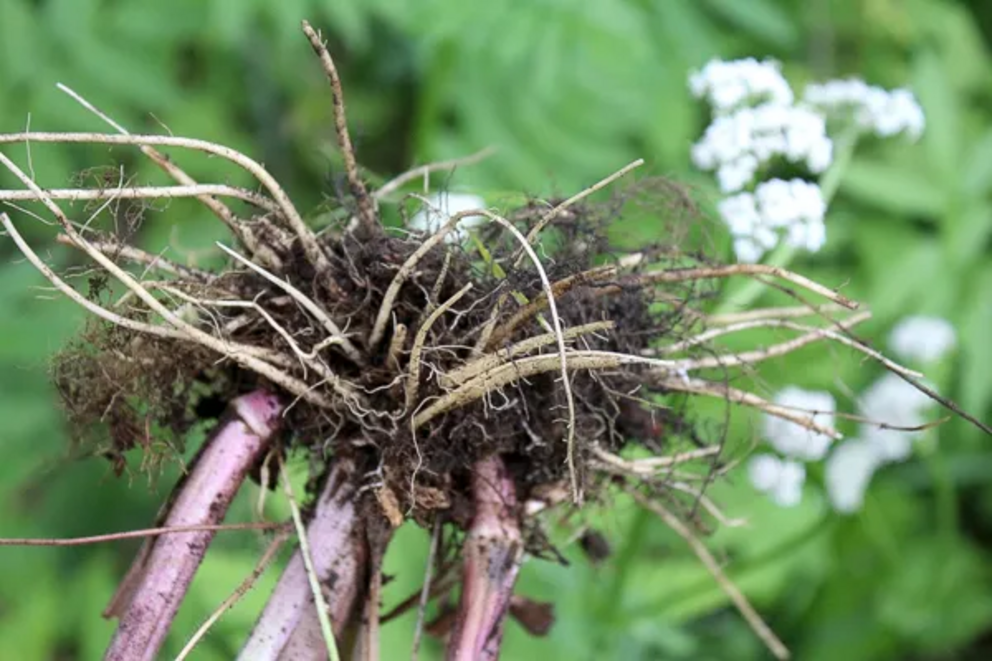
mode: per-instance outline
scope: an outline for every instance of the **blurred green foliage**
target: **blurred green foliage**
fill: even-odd
[[[498,155],[453,177],[451,186],[479,191],[542,194],[573,191],[643,155],[653,171],[698,185],[706,198],[709,182],[689,168],[688,149],[706,120],[685,89],[686,72],[713,57],[776,56],[793,82],[855,74],[882,86],[910,85],[923,104],[929,125],[920,144],[862,144],[828,217],[828,248],[794,268],[869,304],[877,315],[863,333],[876,339],[905,314],[931,313],[949,318],[960,333],[959,352],[933,378],[941,390],[983,420],[992,408],[992,7],[980,0],[661,0],[403,1],[385,0],[173,0],[167,3],[95,0],[0,0],[0,130],[105,130],[101,123],[54,87],[66,82],[133,131],[170,132],[227,144],[262,160],[304,208],[315,212],[340,183],[326,86],[298,27],[303,17],[325,30],[344,77],[350,118],[362,161],[376,177],[495,145]],[[729,572],[801,660],[983,659],[992,654],[992,441],[957,419],[931,433],[917,460],[876,475],[864,511],[848,518],[834,515],[814,487],[798,509],[779,509],[757,495],[740,478],[715,486],[711,495],[749,527],[719,530],[710,540]],[[571,568],[534,561],[525,566],[520,592],[555,602],[559,619],[548,639],[532,639],[510,623],[504,658],[761,659],[767,654],[717,587],[673,533],[620,497],[588,518],[611,539],[615,555],[595,568],[570,547]],[[0,244],[0,536],[72,536],[148,526],[174,477],[115,479],[104,461],[72,457],[46,371],[48,358],[81,326],[81,312],[49,291],[7,240]],[[98,617],[137,544],[70,549],[0,548],[0,659],[99,659],[113,626]],[[853,395],[879,374],[877,368],[840,349],[813,347],[765,366],[750,386],[769,393],[786,384],[831,389],[850,412]],[[263,544],[248,533],[220,536],[177,622],[171,653],[250,570]],[[35,145],[4,148],[48,186],[64,185],[93,165],[124,165],[141,182],[164,179],[130,150]],[[141,240],[191,264],[207,260],[223,229],[193,202],[174,202],[142,230]],[[389,554],[387,599],[393,603],[418,588],[427,549],[424,532],[405,528]],[[209,634],[195,658],[230,659],[275,578],[274,572]],[[213,160],[183,155],[183,167],[202,181],[246,183],[244,175]],[[410,616],[385,628],[384,658],[405,657],[413,624]],[[735,409],[729,436],[741,448],[757,440],[755,416]],[[21,228],[35,243],[51,239],[51,229],[14,210]],[[78,257],[53,244],[45,254],[59,267],[77,264]],[[233,516],[247,517],[255,491],[247,489]],[[657,237],[664,222],[630,228],[638,236]],[[724,406],[707,402],[699,412],[721,422]]]

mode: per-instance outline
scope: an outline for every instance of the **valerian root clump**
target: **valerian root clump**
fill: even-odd
[[[287,454],[295,450],[309,457],[316,500],[298,534],[310,542],[293,558],[243,653],[243,659],[326,658],[343,641],[371,659],[377,657],[382,556],[394,529],[409,518],[433,532],[432,563],[422,592],[402,607],[420,607],[418,631],[450,632],[449,658],[496,658],[506,614],[516,615],[531,631],[547,631],[549,611],[511,593],[523,555],[557,557],[542,528],[548,512],[599,501],[607,489],[620,485],[697,523],[695,503],[719,516],[702,489],[721,470],[719,434],[703,435],[686,402],[693,396],[722,398],[836,437],[813,413],[782,408],[729,385],[728,373],[824,339],[847,344],[911,378],[847,332],[867,315],[835,316],[858,306],[833,290],[776,267],[720,264],[682,249],[677,230],[699,220],[699,213],[680,187],[657,178],[617,184],[639,161],[567,199],[458,213],[424,233],[385,228],[380,206],[398,203],[404,214],[431,206],[426,197],[399,194],[404,184],[432,171],[428,165],[370,192],[360,173],[348,133],[339,76],[317,33],[303,25],[329,79],[347,194],[340,201],[341,224],[316,234],[264,167],[239,152],[201,140],[131,134],[73,92],[69,93],[113,127],[116,133],[28,133],[0,135],[0,144],[87,143],[141,150],[175,181],[174,185],[134,187],[122,177],[89,189],[44,189],[0,151],[0,161],[25,187],[0,193],[0,199],[39,201],[58,225],[58,241],[80,250],[92,264],[84,292],[54,271],[22,237],[11,217],[0,213],[5,232],[54,287],[95,315],[81,337],[57,356],[52,372],[75,435],[124,472],[128,452],[141,451],[148,467],[176,454],[193,428],[247,395],[276,403],[281,414],[263,453],[228,458],[217,475],[277,476]],[[98,213],[119,208],[121,200],[146,202],[194,196],[232,232],[230,244],[217,245],[227,265],[209,272],[128,245],[119,232],[99,230]],[[108,658],[155,658],[186,585],[162,589],[163,569],[154,563],[160,542],[139,560],[114,611],[123,621]],[[702,309],[720,281],[733,277],[759,278],[792,294],[802,305],[742,319],[709,319]],[[228,161],[258,179],[259,191],[196,182],[158,149],[201,151]],[[610,241],[608,228],[633,210],[673,229],[671,243],[622,250]],[[713,339],[758,325],[793,329],[795,340],[739,354],[719,353]],[[460,580],[464,587],[451,627],[423,621],[428,603],[451,592]],[[223,520],[230,490],[212,479],[225,497],[214,501],[197,523],[216,524]],[[163,517],[185,523],[186,491],[181,483]],[[210,539],[202,534],[183,573],[191,577]],[[221,425],[190,470],[196,473],[227,428]],[[458,223],[477,215],[487,222],[468,239]],[[62,202],[86,201],[88,218],[70,217]],[[759,633],[780,657],[785,650],[767,629]],[[588,196],[610,186],[613,200],[593,203]],[[800,323],[801,315],[827,318],[827,327]],[[168,610],[156,606],[155,592],[168,595]],[[463,548],[452,531],[468,531]]]

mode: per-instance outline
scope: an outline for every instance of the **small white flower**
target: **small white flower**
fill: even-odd
[[[826,133],[826,123],[822,116],[807,108],[767,103],[756,107],[744,107],[730,114],[717,116],[707,128],[701,140],[693,146],[691,154],[693,163],[705,172],[715,170],[722,193],[730,193],[740,191],[753,181],[760,167],[776,158],[783,158],[793,163],[804,164],[812,173],[821,173],[831,164],[833,149],[832,142]]]
[[[740,60],[732,61],[711,60],[701,71],[695,72],[690,76],[689,83],[690,90],[694,97],[706,99],[718,115],[747,103],[767,102],[779,104],[791,104],[793,100],[793,92],[781,73],[778,63],[771,61],[759,62],[752,57]]]
[[[734,236],[751,236],[762,223],[761,217],[758,212],[755,197],[750,193],[741,193],[722,199],[717,206],[718,212]]]
[[[782,241],[798,249],[814,252],[819,251],[825,243],[826,236],[824,220],[826,208],[819,186],[800,179],[788,181],[773,179],[758,186],[754,193],[741,193],[723,199],[718,205],[718,212],[733,236],[735,253],[741,262],[752,263],[758,261],[764,253],[775,248]]]
[[[836,117],[853,121],[863,131],[873,133],[881,137],[888,137],[903,133],[914,140],[919,138],[925,126],[925,116],[914,95],[908,89],[897,89],[890,92],[876,86],[870,86],[858,79],[829,81],[825,83],[808,85],[803,96],[804,102]]]
[[[770,454],[763,454],[752,457],[748,465],[749,476],[753,485],[759,492],[767,494],[777,504],[783,507],[791,507],[796,505],[801,501],[802,489],[805,479],[805,469],[803,465],[793,461],[785,460]]]
[[[832,441],[831,437],[808,429],[788,420],[766,414],[764,418],[764,436],[772,447],[785,456],[806,461],[813,461],[821,459],[825,456]],[[836,402],[829,393],[820,391],[807,391],[797,387],[788,387],[779,392],[774,399],[775,404],[795,410],[798,415],[809,415],[814,422],[823,426],[833,427]],[[806,411],[815,411],[817,414],[807,414]]]
[[[717,171],[717,178],[720,191],[729,192],[741,190],[752,181],[759,166],[758,158],[750,154],[744,154],[732,162],[723,164]]]
[[[428,233],[434,233],[454,215],[466,211],[485,208],[485,201],[480,197],[475,195],[455,193],[434,194],[429,198],[430,206],[420,210],[410,219],[409,228]],[[467,234],[467,230],[486,223],[486,217],[482,215],[471,215],[461,219],[454,230],[445,237],[445,242],[454,243],[464,240]]]
[[[884,462],[884,458],[880,456],[875,447],[870,443],[860,439],[852,439],[841,444],[834,450],[826,461],[825,472],[825,483],[827,494],[834,508],[839,512],[850,513],[859,510],[863,504],[864,496],[873,474]]]
[[[925,424],[927,420],[927,411],[932,407],[932,402],[928,396],[892,373],[886,373],[863,393],[860,403],[861,414],[873,422],[900,427],[915,427]],[[903,461],[911,454],[913,441],[921,436],[921,431],[906,431],[895,429],[884,429],[872,424],[865,423],[862,427],[862,435],[866,441],[872,445],[881,458],[887,461]]]
[[[956,334],[954,328],[948,321],[937,317],[913,316],[905,319],[895,326],[889,337],[889,343],[894,352],[904,359],[927,363],[937,361],[956,345]]]

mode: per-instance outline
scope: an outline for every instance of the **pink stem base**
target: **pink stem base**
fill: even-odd
[[[261,390],[236,399],[232,404],[233,414],[208,440],[193,464],[191,471],[179,487],[164,524],[169,527],[221,523],[230,504],[247,474],[268,448],[268,441],[277,428],[282,407],[275,397]],[[123,610],[118,628],[105,655],[106,661],[136,661],[156,659],[177,611],[214,535],[213,531],[165,534],[155,539],[138,560],[128,577],[134,586],[114,609]]]
[[[475,512],[464,547],[464,573],[462,593],[454,627],[448,643],[446,659],[450,661],[494,661],[498,659],[503,630],[522,556],[522,540],[516,509],[515,487],[501,458],[495,456],[475,463],[472,484]]]
[[[336,463],[328,477],[307,530],[314,568],[325,591],[335,638],[339,640],[353,618],[359,595],[364,592],[368,559],[367,547],[357,517],[355,492],[347,467]],[[322,660],[327,659],[327,648],[322,636],[316,609],[302,557],[298,550],[290,561],[238,658],[244,661],[274,661],[278,659],[291,659],[295,661]]]

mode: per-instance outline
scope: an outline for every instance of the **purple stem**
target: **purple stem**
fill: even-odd
[[[283,407],[275,396],[259,390],[234,400],[229,418],[222,422],[204,445],[184,481],[180,484],[165,521],[164,526],[177,526],[221,523],[231,502],[247,474],[268,448],[268,441],[277,428]],[[141,566],[129,574],[135,585],[126,598],[119,625],[105,656],[106,661],[135,661],[156,659],[176,613],[214,535],[212,531],[164,534],[156,538],[138,560]]]
[[[314,568],[325,591],[335,638],[339,641],[354,616],[358,597],[365,590],[368,550],[357,516],[355,492],[349,466],[337,462],[333,467],[318,501],[307,531]],[[323,639],[311,589],[301,555],[298,549],[291,559],[238,658],[245,661],[274,661],[278,659],[292,659],[296,661],[327,659],[327,647]]]
[[[495,661],[499,656],[503,628],[521,561],[523,548],[516,508],[515,487],[501,458],[494,456],[475,463],[472,484],[475,512],[464,547],[464,574],[461,598],[454,628],[449,640],[446,659],[450,661]]]

